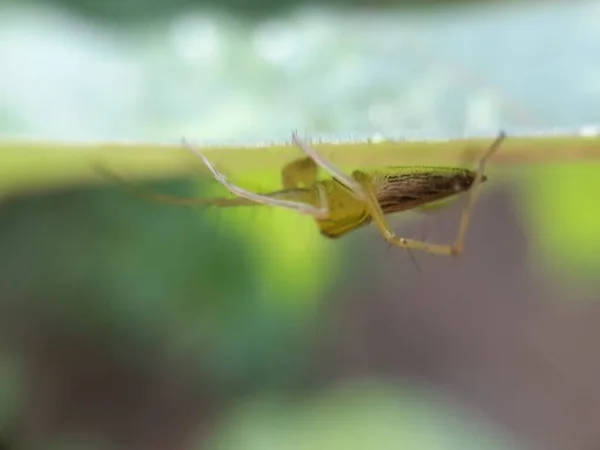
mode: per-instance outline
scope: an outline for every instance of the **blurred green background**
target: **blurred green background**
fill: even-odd
[[[336,449],[597,448],[600,360],[595,344],[600,337],[597,276],[600,220],[595,193],[600,189],[597,164],[566,162],[549,166],[493,168],[463,256],[454,260],[390,249],[372,226],[334,242],[323,239],[310,219],[266,208],[216,211],[153,204],[136,198],[117,186],[83,187],[2,200],[0,211],[0,436],[6,449]],[[0,3],[0,130],[4,139],[115,140],[246,142],[288,139],[293,128],[310,136],[494,137],[500,128],[519,133],[557,130],[596,135],[600,116],[600,3],[345,1],[113,1],[15,2]],[[399,234],[450,242],[456,232],[458,207],[436,215],[407,214],[407,221],[393,221]],[[202,179],[150,182],[154,189],[184,195],[208,195],[215,187]],[[253,189],[263,190],[278,174],[268,179],[236,180]]]

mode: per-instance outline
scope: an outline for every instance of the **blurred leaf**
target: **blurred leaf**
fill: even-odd
[[[143,360],[151,355],[196,361],[196,367],[209,372],[213,381],[232,389],[284,380],[283,373],[302,374],[296,367],[304,363],[301,354],[309,342],[304,324],[312,320],[313,304],[305,308],[295,299],[291,310],[283,299],[297,295],[283,285],[271,290],[264,289],[271,276],[257,260],[245,235],[238,231],[226,232],[222,224],[187,209],[152,204],[132,198],[117,187],[55,193],[17,200],[7,200],[0,210],[0,297],[3,301],[4,321],[18,332],[21,323],[58,327],[82,339],[98,340],[121,357]],[[162,183],[158,188],[190,195],[190,185]]]
[[[460,450],[485,448],[492,449],[517,449],[509,436],[504,436],[484,422],[440,397],[424,393],[412,386],[403,389],[373,382],[362,382],[340,386],[328,392],[321,392],[313,397],[293,398],[281,398],[265,395],[245,402],[224,422],[211,447],[216,450],[269,450],[274,449],[301,450],[324,449],[332,450],[393,449],[427,449]]]
[[[565,162],[555,165],[541,166],[527,172],[527,188],[523,191],[524,198],[522,203],[523,217],[528,217],[530,228],[536,231],[535,237],[542,245],[541,251],[532,252],[541,264],[550,263],[571,276],[596,277],[595,269],[600,259],[600,210],[596,193],[600,191],[600,162],[589,162]]]

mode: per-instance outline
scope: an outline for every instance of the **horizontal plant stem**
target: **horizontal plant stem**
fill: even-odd
[[[0,192],[3,196],[22,193],[30,193],[82,184],[106,182],[94,169],[99,165],[130,179],[150,179],[208,174],[200,159],[181,144],[166,144],[135,142],[96,142],[90,143],[39,141],[7,141],[0,141]],[[468,161],[472,162],[494,139],[474,139],[362,142],[313,142],[314,146],[329,159],[346,170],[380,166],[435,165],[460,165]],[[520,136],[514,138],[509,135],[490,162],[490,167],[496,164],[507,165],[540,164],[600,160],[600,136],[560,135]],[[284,164],[303,154],[288,142],[253,146],[200,146],[201,150],[223,171],[229,174],[245,174],[251,176],[253,172],[279,171]]]

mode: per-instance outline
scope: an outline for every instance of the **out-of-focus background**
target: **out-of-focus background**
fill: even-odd
[[[332,242],[323,239],[309,219],[273,209],[210,211],[159,205],[138,199],[117,186],[73,189],[2,201],[0,213],[0,446],[7,449],[263,449],[553,449],[590,450],[600,448],[600,287],[596,277],[600,253],[599,166],[566,162],[547,166],[493,168],[469,233],[467,252],[456,260],[390,249],[372,226]],[[66,0],[53,2],[12,0],[0,4],[0,131],[3,137],[73,140],[194,140],[236,142],[288,139],[293,128],[310,136],[388,135],[417,137],[494,136],[501,127],[511,132],[588,128],[600,122],[600,2],[455,2],[222,0]],[[459,208],[433,214],[410,214],[392,223],[401,235],[450,242],[456,230]],[[166,192],[195,195],[195,185],[184,179],[151,184]]]

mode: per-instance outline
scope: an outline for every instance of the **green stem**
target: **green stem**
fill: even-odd
[[[30,193],[82,184],[108,182],[95,171],[98,165],[130,179],[147,179],[208,174],[200,159],[181,144],[165,144],[134,142],[101,142],[91,143],[36,141],[0,141],[0,194]],[[478,138],[454,140],[361,142],[322,142],[313,144],[321,153],[346,170],[368,167],[427,165],[456,165],[464,162],[466,153],[479,153],[489,146],[491,139]],[[582,161],[600,159],[600,136],[554,135],[523,137],[509,137],[490,161],[490,169],[496,164],[514,165]],[[285,164],[302,155],[301,151],[288,143],[257,146],[202,146],[202,150],[225,174],[249,174],[268,171],[278,172]]]

